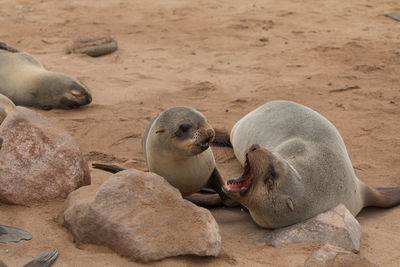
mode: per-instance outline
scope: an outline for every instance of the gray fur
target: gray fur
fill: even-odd
[[[255,222],[261,226],[269,228],[276,228],[292,224],[307,219],[327,210],[342,202],[354,216],[366,205],[367,192],[372,190],[363,183],[356,177],[344,143],[337,129],[325,118],[311,109],[296,103],[285,101],[274,101],[266,104],[249,113],[236,123],[231,132],[230,139],[236,156],[243,166],[246,161],[246,153],[252,144],[259,144],[265,149],[259,152],[255,151],[260,156],[268,158],[265,162],[274,167],[277,173],[276,178],[260,177],[253,178],[252,185],[246,194],[233,193],[228,195],[248,208]],[[249,152],[249,159],[256,155]]]

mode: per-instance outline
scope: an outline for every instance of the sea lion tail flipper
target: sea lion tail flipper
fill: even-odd
[[[109,164],[93,163],[92,166],[94,168],[100,169],[106,171],[113,173],[116,173],[125,170],[125,169],[118,166],[117,165]]]
[[[9,52],[12,52],[15,53],[20,51],[16,49],[9,46],[5,43],[4,42],[0,42],[0,48],[1,50],[5,50]]]
[[[380,187],[370,188],[369,192],[368,192],[366,200],[366,204],[368,204],[364,206],[372,206],[385,208],[389,208],[397,205],[400,204],[400,186],[387,186],[383,187]]]
[[[214,128],[215,136],[213,142],[212,140],[212,145],[216,146],[231,147],[232,147],[232,145],[230,141],[230,134],[225,130],[218,129]]]
[[[58,256],[58,251],[55,249],[51,249],[46,251],[45,252],[35,258],[31,261],[24,265],[23,267],[48,267],[52,265],[57,258]]]
[[[4,225],[0,225],[0,243],[17,242],[21,240],[28,240],[32,239],[32,235],[28,232],[22,229],[16,227]]]

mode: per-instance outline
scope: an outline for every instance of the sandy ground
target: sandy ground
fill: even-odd
[[[90,88],[94,99],[92,104],[79,110],[66,111],[58,110],[40,112],[64,128],[77,139],[88,162],[110,162],[142,170],[146,169],[140,145],[140,139],[146,125],[155,114],[172,106],[184,105],[193,107],[206,114],[213,126],[230,130],[236,121],[249,111],[266,102],[277,99],[285,99],[301,103],[318,111],[336,125],[344,139],[358,177],[371,186],[400,184],[400,23],[382,15],[400,9],[399,0],[302,1],[298,0],[267,1],[212,0],[198,1],[156,0],[152,1],[62,0],[21,1],[1,0],[0,5],[0,41],[32,54],[50,70],[63,72],[79,78]],[[0,257],[11,266],[21,266],[35,256],[52,247],[59,250],[60,255],[54,266],[133,266],[140,265],[119,256],[107,248],[93,245],[75,246],[69,233],[54,221],[62,205],[62,200],[44,204],[35,204],[29,207],[0,205],[0,223],[21,227],[33,233],[33,240],[0,245]],[[246,212],[239,209],[218,208],[212,211],[220,226],[223,243],[220,256],[215,258],[203,258],[192,256],[170,258],[150,265],[171,266],[203,265],[214,266],[301,266],[306,258],[322,245],[315,243],[296,244],[280,248],[269,247],[257,242],[266,230],[257,227]],[[357,217],[363,229],[360,254],[381,266],[400,266],[400,207],[388,210],[366,209]],[[98,58],[66,53],[68,44],[78,35],[111,33],[118,42],[119,49],[113,54]],[[214,149],[219,169],[224,177],[237,177],[241,171],[230,149]],[[93,184],[101,184],[109,175],[97,170],[91,170]],[[350,87],[354,89],[340,92],[331,91]]]

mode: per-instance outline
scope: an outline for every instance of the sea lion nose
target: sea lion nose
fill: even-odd
[[[214,137],[215,133],[213,129],[208,129],[206,132],[209,139],[210,140],[212,140]]]
[[[261,147],[257,144],[254,144],[250,146],[249,151],[252,152],[260,148]]]
[[[87,93],[87,104],[91,103],[92,102],[92,98],[91,94]]]

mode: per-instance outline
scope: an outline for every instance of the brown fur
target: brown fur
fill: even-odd
[[[215,134],[214,140],[212,141],[212,145],[216,146],[231,147],[232,147],[232,145],[230,141],[230,137],[229,133],[225,130],[219,129],[214,128]]]
[[[366,192],[367,196],[365,198],[365,206],[372,206],[384,208],[390,208],[400,204],[400,186],[389,186],[385,187],[376,187],[374,188],[368,187],[368,190]]]

